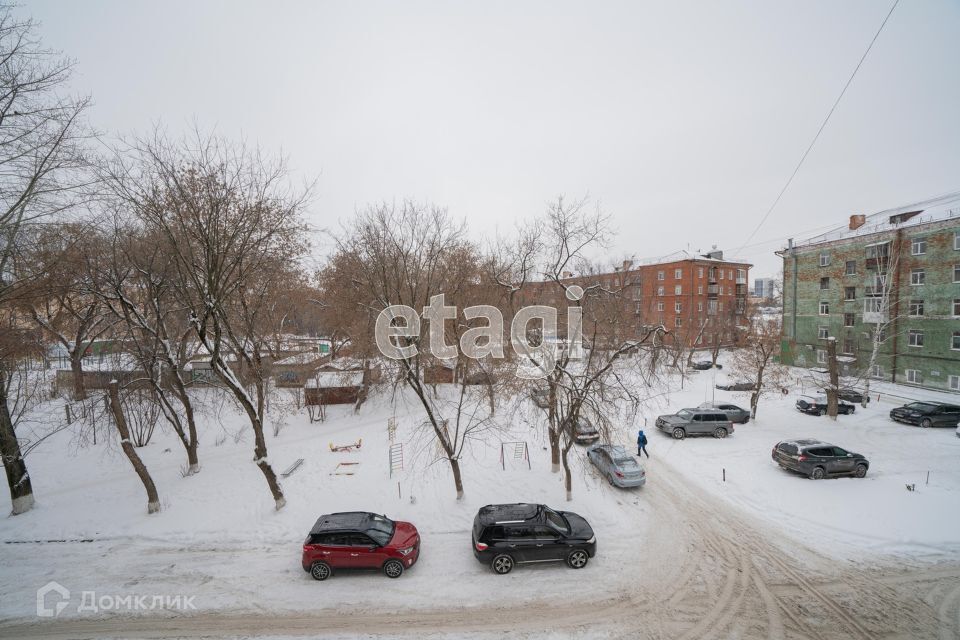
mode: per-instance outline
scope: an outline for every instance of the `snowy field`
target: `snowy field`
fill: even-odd
[[[694,438],[676,441],[652,427],[658,409],[652,405],[616,435],[629,447],[646,419],[649,440],[648,485],[638,490],[615,490],[592,474],[580,447],[575,448],[574,500],[565,503],[561,474],[551,474],[543,434],[543,412],[524,399],[500,411],[500,419],[511,425],[510,439],[528,442],[531,469],[508,450],[505,470],[501,468],[499,443],[474,444],[463,460],[465,499],[458,503],[447,464],[435,460],[434,444],[413,433],[421,420],[417,405],[400,400],[394,408],[385,397],[373,397],[357,415],[347,406],[330,410],[326,422],[309,424],[305,411],[289,417],[279,435],[267,434],[271,461],[278,474],[300,457],[304,465],[283,482],[288,505],[278,513],[252,458],[251,434],[236,413],[204,421],[200,441],[201,474],[182,478],[183,453],[172,433],[161,432],[140,453],[156,481],[163,506],[161,514],[147,516],[143,488],[117,446],[77,447],[67,431],[43,443],[28,460],[38,503],[33,511],[0,522],[0,619],[29,619],[35,615],[35,590],[52,579],[71,590],[72,600],[62,617],[76,616],[80,593],[190,595],[201,611],[336,611],[355,615],[380,611],[488,606],[494,593],[502,602],[575,602],[586,592],[616,597],[638,579],[637,563],[644,567],[642,579],[651,580],[671,568],[656,566],[663,538],[652,535],[663,514],[651,505],[661,492],[657,478],[667,474],[721,510],[731,510],[778,533],[784,547],[797,540],[843,562],[957,560],[960,549],[960,440],[951,429],[921,429],[893,423],[886,415],[893,404],[882,401],[837,420],[800,414],[793,407],[796,395],[764,399],[756,422],[740,425],[728,439]],[[497,576],[473,559],[469,530],[477,508],[491,502],[542,502],[584,515],[597,531],[598,555],[581,573],[559,566],[522,566],[507,576]],[[300,544],[319,514],[342,510],[370,510],[415,523],[423,538],[419,563],[396,581],[365,573],[341,573],[320,585],[300,568]],[[867,478],[812,481],[780,469],[770,458],[771,447],[782,438],[817,437],[865,455],[872,464]],[[713,397],[714,373],[700,372],[657,401],[665,410],[693,406]],[[397,441],[404,443],[406,469],[390,477],[387,420],[397,418]],[[344,444],[363,438],[362,449],[353,453],[331,453],[329,443]],[[715,398],[747,406],[746,394],[715,391]],[[352,462],[353,475],[332,475],[338,462]],[[2,496],[0,510],[9,510],[9,497]]]

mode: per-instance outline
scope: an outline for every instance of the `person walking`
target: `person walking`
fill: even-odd
[[[645,435],[643,430],[639,430],[638,435],[637,441],[637,445],[638,451],[637,456],[641,458],[641,453],[646,455],[649,459],[649,454],[646,449],[647,439]]]

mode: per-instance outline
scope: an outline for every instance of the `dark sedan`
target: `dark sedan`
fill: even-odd
[[[718,384],[715,387],[720,390],[735,391],[752,391],[755,387],[755,383],[751,382],[732,382],[734,383]]]
[[[691,363],[694,370],[708,370],[712,368],[722,369],[722,365],[718,364],[714,364],[711,360],[702,360]]]
[[[948,427],[953,427],[960,424],[960,406],[934,402],[915,402],[891,410],[890,417],[898,422],[925,427],[943,426]]]
[[[819,396],[817,397],[806,397],[799,399],[796,403],[796,408],[800,411],[809,415],[814,415],[821,416],[826,414],[828,409],[828,402],[826,397]],[[838,400],[838,414],[850,414],[855,412],[855,405],[843,402]]]
[[[751,412],[733,404],[718,402],[706,402],[701,404],[698,408],[714,409],[725,412],[728,420],[735,423],[746,424],[750,419]]]

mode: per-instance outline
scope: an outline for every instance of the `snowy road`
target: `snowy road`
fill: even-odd
[[[838,560],[789,538],[730,504],[710,499],[670,467],[655,460],[647,467],[654,481],[644,489],[642,505],[624,499],[624,524],[648,518],[647,538],[633,556],[603,559],[627,565],[630,570],[609,575],[597,561],[578,574],[559,567],[523,568],[542,580],[591,582],[581,598],[555,598],[512,603],[491,589],[488,599],[465,606],[409,608],[383,604],[377,593],[392,586],[371,576],[366,601],[353,603],[348,613],[343,607],[324,608],[322,590],[336,589],[337,582],[315,586],[317,601],[315,610],[246,612],[202,611],[177,617],[72,618],[41,622],[34,619],[0,623],[0,638],[153,638],[351,636],[362,634],[420,637],[498,636],[509,631],[523,637],[562,636],[633,638],[859,638],[960,638],[960,565],[955,558],[901,561],[899,565],[879,566]],[[163,570],[164,558],[146,555],[141,570],[146,573]],[[225,553],[230,550],[197,549],[197,559]],[[477,579],[499,580],[476,565]],[[644,549],[656,550],[657,557],[645,556]],[[256,594],[257,584],[248,584],[250,592]]]

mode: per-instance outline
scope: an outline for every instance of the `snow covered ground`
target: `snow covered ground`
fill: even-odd
[[[658,474],[691,490],[707,506],[702,510],[741,514],[744,520],[776,532],[785,548],[797,541],[841,561],[956,562],[960,556],[960,440],[951,429],[920,429],[892,423],[886,415],[893,404],[878,401],[836,421],[801,414],[792,407],[797,394],[763,400],[757,421],[738,427],[733,437],[674,440],[652,427],[656,414],[717,398],[746,405],[746,395],[713,390],[714,372],[699,372],[659,400],[616,434],[629,447],[646,420],[649,443],[648,484],[640,490],[617,491],[595,477],[577,447],[572,503],[563,501],[562,475],[550,473],[540,411],[525,399],[499,415],[511,428],[510,440],[527,441],[532,469],[509,454],[503,471],[498,443],[474,444],[463,460],[465,500],[457,502],[448,466],[434,460],[433,444],[413,434],[422,419],[415,404],[376,396],[356,415],[346,406],[329,410],[326,422],[309,424],[305,411],[289,417],[279,435],[267,434],[270,459],[278,473],[302,457],[303,465],[283,483],[288,505],[278,513],[252,458],[252,438],[239,416],[227,410],[219,420],[203,420],[199,476],[181,477],[185,455],[172,433],[164,432],[140,452],[158,485],[163,511],[148,517],[142,487],[117,446],[75,447],[69,431],[45,441],[28,459],[38,503],[28,514],[0,520],[0,618],[31,619],[36,613],[35,590],[52,579],[71,590],[71,600],[62,617],[76,616],[81,594],[191,596],[198,611],[308,612],[320,609],[349,614],[489,606],[492,598],[503,603],[574,602],[587,596],[618,598],[636,582],[666,580],[673,568],[657,564],[666,551],[664,486],[658,486]],[[503,577],[478,564],[470,551],[470,526],[478,507],[491,502],[539,501],[586,516],[598,534],[598,555],[581,573],[557,566],[524,566]],[[300,568],[300,543],[318,515],[339,510],[370,510],[415,523],[424,539],[419,563],[397,581],[367,574],[339,574],[322,586]],[[817,437],[868,456],[872,464],[867,478],[813,481],[781,470],[770,458],[771,447],[782,438]],[[406,469],[390,477],[387,422],[392,415],[398,422],[397,442],[404,442]],[[360,451],[334,454],[328,447],[363,438]],[[355,475],[331,475],[342,461],[359,462],[349,467]],[[1,496],[0,510],[9,510],[8,495]]]

